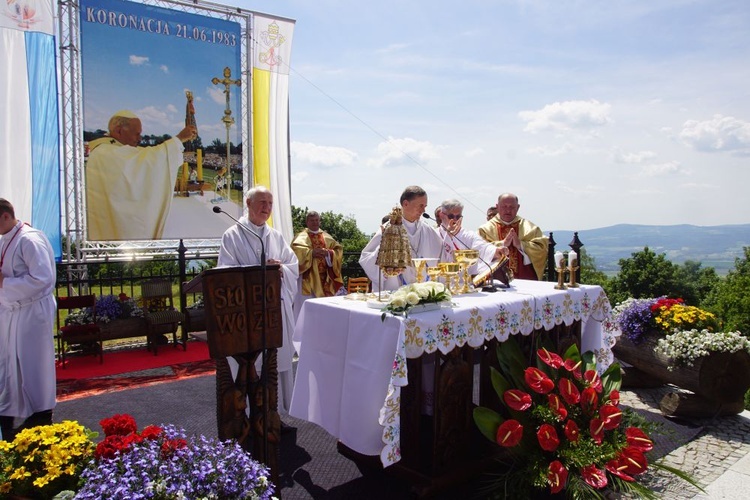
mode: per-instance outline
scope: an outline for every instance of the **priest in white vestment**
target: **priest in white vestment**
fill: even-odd
[[[469,274],[474,275],[487,270],[492,261],[497,261],[508,254],[508,249],[503,246],[498,247],[486,241],[476,233],[462,228],[463,212],[464,206],[460,201],[453,199],[444,201],[441,205],[438,216],[441,224],[437,230],[443,242],[441,261],[446,262],[455,262],[455,250],[470,249],[479,251],[480,260],[469,268]]]
[[[56,404],[56,381],[53,331],[56,305],[53,293],[56,281],[56,274],[53,250],[46,236],[41,232],[16,219],[13,206],[7,200],[0,198],[0,303],[0,422],[4,440],[13,440],[15,418],[26,419],[18,429],[52,424],[52,411]]]
[[[161,239],[171,205],[178,171],[183,162],[183,143],[196,138],[197,132],[194,126],[187,126],[175,136],[156,146],[140,147],[142,127],[140,119],[130,111],[120,110],[109,120],[108,135],[89,143],[90,153],[85,165],[86,191],[87,236],[91,240],[118,240]]]
[[[432,225],[423,221],[422,215],[427,205],[427,194],[420,186],[409,186],[403,192],[400,199],[403,217],[403,226],[406,230],[409,238],[412,258],[439,258],[442,250],[442,241]],[[381,228],[362,251],[359,261],[373,285],[373,291],[384,290],[394,290],[406,284],[414,283],[416,279],[416,270],[413,266],[408,268],[397,277],[385,277],[376,263],[383,231]]]
[[[273,194],[264,186],[257,186],[247,191],[246,202],[249,215],[241,217],[240,222],[260,236],[265,246],[267,264],[279,264],[281,271],[281,295],[283,330],[283,346],[279,348],[277,356],[278,364],[279,386],[278,390],[279,402],[278,410],[280,414],[288,414],[293,388],[293,377],[292,364],[294,353],[292,338],[294,331],[294,321],[293,304],[297,289],[298,269],[298,259],[280,232],[266,224],[272,212]],[[223,234],[217,267],[261,265],[261,248],[260,240],[239,224],[235,224]],[[236,377],[237,364],[232,358],[228,358],[233,377]]]

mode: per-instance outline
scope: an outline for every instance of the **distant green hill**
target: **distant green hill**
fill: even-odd
[[[711,226],[680,225],[660,226],[621,224],[595,229],[578,231],[578,236],[588,254],[594,257],[597,269],[611,275],[619,272],[618,260],[622,258],[629,258],[632,253],[640,251],[647,246],[658,254],[664,253],[672,263],[681,264],[687,260],[700,261],[704,267],[712,267],[722,276],[734,267],[735,258],[743,256],[743,246],[750,246],[750,224]],[[565,230],[552,231],[557,250],[567,251],[573,238],[573,231]]]

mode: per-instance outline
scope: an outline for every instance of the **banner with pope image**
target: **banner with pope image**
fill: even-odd
[[[5,0],[0,7],[0,99],[4,106],[0,115],[0,187],[0,196],[13,204],[17,218],[44,232],[52,245],[57,259],[61,254],[59,162],[59,139],[56,64],[56,45],[54,33],[54,2],[50,0]]]
[[[255,13],[253,17],[252,46],[253,53],[252,88],[253,160],[252,164],[253,184],[266,186],[272,191],[274,198],[272,221],[275,228],[281,232],[287,241],[291,242],[293,236],[289,171],[289,74],[294,21]]]
[[[242,86],[216,83],[241,79],[242,28],[249,23],[247,14],[228,15],[201,15],[199,6],[189,12],[124,0],[80,0],[80,28],[83,135],[85,149],[84,186],[87,240],[97,241],[165,240],[219,238],[234,221],[212,210],[217,207],[238,218],[242,213],[242,123],[241,117]],[[197,126],[197,138],[193,141],[178,137],[188,124]],[[233,119],[228,127],[223,119],[228,112]]]

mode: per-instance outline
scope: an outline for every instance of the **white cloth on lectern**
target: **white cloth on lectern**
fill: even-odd
[[[279,231],[267,225],[255,226],[244,216],[239,220],[261,236],[265,246],[266,260],[274,259],[281,262],[281,296],[283,335],[283,346],[278,349],[279,395],[279,413],[284,414],[288,413],[293,389],[293,377],[292,364],[295,351],[292,342],[294,327],[293,301],[297,289],[298,267],[298,259]],[[261,247],[260,240],[236,223],[223,234],[217,267],[246,266],[261,265]],[[228,360],[234,379],[238,366],[231,356]],[[257,362],[256,369],[261,370],[261,363]]]

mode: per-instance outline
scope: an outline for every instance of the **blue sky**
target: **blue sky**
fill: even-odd
[[[214,77],[222,78],[225,65],[233,68],[233,78],[239,78],[239,49],[216,43],[209,43],[183,39],[184,30],[175,30],[174,25],[168,36],[164,32],[146,33],[132,29],[124,29],[87,21],[81,21],[84,113],[85,130],[106,129],[109,118],[119,109],[130,109],[141,118],[144,134],[167,134],[174,135],[184,127],[186,98],[185,89],[193,91],[198,129],[204,146],[217,138],[226,143],[226,127],[221,121],[226,104],[223,85],[213,85],[210,80]],[[177,21],[192,34],[192,27],[227,32],[235,31],[239,34],[239,25],[218,19],[171,11],[147,10],[141,5],[135,4],[135,12],[141,19]],[[106,12],[127,12],[128,3],[103,0],[90,0],[84,4],[106,8]],[[231,95],[233,115],[238,122],[239,94],[237,86]],[[241,142],[238,127],[233,126],[230,137],[233,143]]]
[[[338,0],[229,0],[229,5],[296,19],[290,81],[292,160],[292,201],[297,206],[352,215],[365,232],[375,231],[382,216],[396,203],[404,186],[417,183],[429,191],[429,212],[443,199],[457,197],[466,205],[464,226],[473,230],[483,222],[485,209],[505,190],[519,194],[522,214],[546,230],[582,230],[621,223],[718,225],[750,222],[750,164],[750,4],[745,0],[681,0],[541,1],[531,0],[399,1],[357,2]]]

